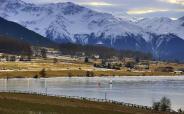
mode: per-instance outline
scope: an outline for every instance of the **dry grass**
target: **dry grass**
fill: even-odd
[[[133,72],[117,71],[93,71],[95,77],[96,76],[174,76],[173,74],[160,72],[153,72],[155,73],[147,72],[142,72],[144,73],[138,72],[140,73]],[[46,72],[46,77],[86,77],[87,75],[87,71],[83,70],[57,70],[55,71],[49,70],[47,71]],[[7,71],[5,72],[0,72],[0,78],[8,78],[6,77],[13,78],[32,78],[37,75],[40,76],[39,73],[41,71]]]
[[[65,69],[80,68],[92,68],[92,66],[91,65],[83,64],[67,63],[57,63],[55,64],[51,62],[0,62],[0,69],[16,70],[38,70],[43,68],[50,69]]]
[[[159,75],[164,76],[173,75],[172,73],[156,72],[154,70],[159,67],[170,66],[171,66],[177,69],[178,68],[184,68],[184,65],[182,64],[168,63],[160,63],[156,65],[154,64],[150,65],[150,68],[152,72],[128,72],[126,68],[124,68],[121,70],[109,70],[95,69],[92,64],[86,64],[78,62],[59,60],[59,62],[57,63],[53,63],[53,59],[49,59],[45,60],[35,60],[31,62],[0,62],[0,78],[9,77],[34,77],[35,75],[39,75],[39,73],[44,67],[46,70],[47,77],[53,77],[72,76],[86,76],[86,71],[88,71],[89,70],[94,72],[94,76],[161,76]]]
[[[84,99],[84,101],[73,99],[60,98],[43,96],[34,95],[20,94],[14,94],[4,93],[0,93],[0,113],[3,114],[170,114],[168,113],[161,112],[161,113],[145,110],[143,109],[134,108],[123,106],[107,103],[102,103],[86,101]]]

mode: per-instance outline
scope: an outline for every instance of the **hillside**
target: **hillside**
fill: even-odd
[[[82,100],[71,99],[63,98],[52,97],[46,96],[33,95],[21,94],[14,94],[4,93],[0,93],[0,113],[3,114],[29,114],[27,113],[37,114],[75,114],[73,113],[78,114],[138,114],[136,113],[145,114],[169,114],[171,113],[163,112],[154,112],[147,110],[124,106],[108,103],[93,102]]]
[[[0,35],[2,36],[6,36],[17,39],[17,40],[21,40],[21,41],[29,43],[30,45],[41,46],[51,47],[55,45],[55,43],[54,43],[48,39],[30,30],[29,30],[26,28],[16,23],[8,21],[0,17]]]

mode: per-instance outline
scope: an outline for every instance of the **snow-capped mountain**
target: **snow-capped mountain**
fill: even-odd
[[[170,33],[174,34],[179,37],[183,39],[184,39],[184,17],[181,18],[177,20],[171,20],[170,18],[162,17],[160,18],[144,19],[137,22],[137,25],[142,27],[147,30],[149,31],[147,32],[155,33],[159,35],[164,34],[170,34]]]
[[[183,26],[184,28],[184,16],[178,19],[178,21],[180,21],[181,26]]]
[[[155,57],[165,56],[173,59],[170,55],[174,53],[173,47],[176,40],[184,43],[184,17],[174,21],[168,18],[164,18],[144,19],[137,22],[133,22],[118,18],[110,14],[97,12],[87,8],[75,4],[70,2],[62,3],[38,4],[34,4],[26,3],[20,0],[0,0],[0,16],[8,20],[21,24],[21,25],[54,41],[62,43],[69,42],[84,44],[102,44],[105,46],[112,47],[119,50],[135,50],[153,53]],[[178,53],[184,54],[184,51],[180,50]],[[165,46],[167,46],[167,50],[162,49]],[[174,41],[173,45],[170,44]],[[184,48],[181,44],[180,47]],[[167,53],[165,55],[164,51]]]
[[[0,1],[1,2],[0,9],[0,15],[8,20],[10,20],[18,23],[44,36],[56,40],[61,40],[65,39],[69,40],[73,42],[76,42],[75,35],[82,35],[94,33],[96,35],[94,36],[99,36],[103,33],[104,35],[112,37],[116,37],[117,35],[121,35],[126,36],[126,34],[143,35],[144,33],[141,28],[133,24],[114,17],[113,15],[109,14],[102,13],[96,12],[81,6],[74,4],[70,2],[64,3],[50,4],[46,4],[38,5],[25,3],[19,0],[2,0],[4,1]],[[85,41],[85,36],[84,38],[84,43]]]

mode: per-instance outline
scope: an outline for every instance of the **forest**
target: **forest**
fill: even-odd
[[[145,59],[149,60],[152,59],[152,54],[148,53],[139,52],[139,51],[121,50],[115,50],[115,49],[102,46],[96,45],[84,45],[78,44],[66,43],[68,44],[63,44],[59,46],[60,50],[62,53],[63,54],[68,55],[66,54],[71,55],[78,55],[83,53],[87,56],[99,55],[101,57],[99,58],[107,59],[105,58],[110,58],[115,56],[116,57],[122,58],[125,57],[134,58]]]
[[[14,54],[19,55],[31,55],[32,51],[31,53],[31,46],[29,45],[30,44],[16,39],[15,38],[11,38],[6,36],[0,36],[0,53]]]

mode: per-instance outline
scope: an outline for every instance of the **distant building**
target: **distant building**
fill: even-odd
[[[183,71],[174,71],[174,74],[179,75],[183,74]]]
[[[31,51],[32,49],[32,56],[35,57],[41,57],[42,53],[41,55],[41,48],[37,47],[32,47]]]
[[[135,69],[140,69],[141,70],[145,69],[149,69],[149,64],[137,64],[139,65],[135,65]]]
[[[127,58],[127,57],[123,59],[124,64],[125,63],[130,62],[135,62],[135,59],[133,58]]]
[[[5,54],[2,53],[0,53],[0,57],[1,57]]]
[[[100,59],[100,55],[93,55],[93,58],[96,59]]]
[[[60,51],[47,51],[47,56],[52,56],[57,57],[62,55]]]

